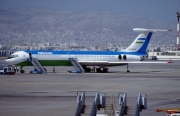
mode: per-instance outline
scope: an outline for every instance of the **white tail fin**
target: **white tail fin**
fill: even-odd
[[[129,47],[122,51],[129,52],[134,52],[140,54],[146,54],[146,50],[150,40],[153,33],[153,32],[162,31],[172,31],[170,30],[153,29],[148,29],[140,28],[136,28],[132,30],[135,30],[133,31],[140,32],[140,34],[138,36]]]

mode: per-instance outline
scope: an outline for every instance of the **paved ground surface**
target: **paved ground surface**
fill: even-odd
[[[180,107],[180,60],[178,63],[177,61],[172,64],[139,64],[129,65],[130,73],[126,73],[126,66],[116,67],[110,67],[110,73],[97,73],[77,74],[67,73],[67,70],[74,69],[71,67],[56,67],[56,73],[52,73],[53,67],[46,67],[48,72],[47,74],[29,74],[29,70],[33,70],[33,67],[25,67],[26,74],[4,75],[0,75],[0,116],[62,116],[74,116],[77,104],[76,103],[76,91],[86,91],[86,103],[91,105],[95,95],[97,91],[106,93],[106,96],[115,96],[115,100],[117,103],[117,98],[118,92],[127,92],[127,106],[135,106],[137,99],[139,93],[143,93],[147,94],[148,104],[148,109],[141,112],[140,116],[165,116],[167,113],[156,113],[155,109],[159,108],[163,108]],[[119,105],[116,103],[116,109],[119,109]]]

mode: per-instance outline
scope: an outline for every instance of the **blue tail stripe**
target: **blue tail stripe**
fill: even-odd
[[[147,37],[146,39],[145,37],[145,41],[141,48],[136,52],[139,54],[146,54],[146,50],[150,40],[153,32],[149,32],[148,36]],[[138,38],[141,39],[143,38]]]
[[[145,40],[147,38],[138,38],[138,40]]]

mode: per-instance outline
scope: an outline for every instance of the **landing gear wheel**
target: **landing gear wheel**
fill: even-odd
[[[85,72],[89,73],[90,71],[91,73],[91,68],[87,68],[89,67],[85,68]]]
[[[99,73],[101,72],[101,68],[96,68],[96,72]]]
[[[130,70],[127,70],[127,72],[130,72]]]
[[[99,73],[107,73],[108,72],[108,68],[96,68],[96,72]]]
[[[24,70],[20,70],[20,73],[25,73],[25,71]]]
[[[84,66],[82,66],[85,72],[87,73],[91,72],[91,68]]]
[[[108,72],[108,68],[103,68],[103,73],[107,73]]]

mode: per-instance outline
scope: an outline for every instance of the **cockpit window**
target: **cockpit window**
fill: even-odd
[[[11,54],[7,59],[15,58],[16,57],[20,57],[16,54]]]

